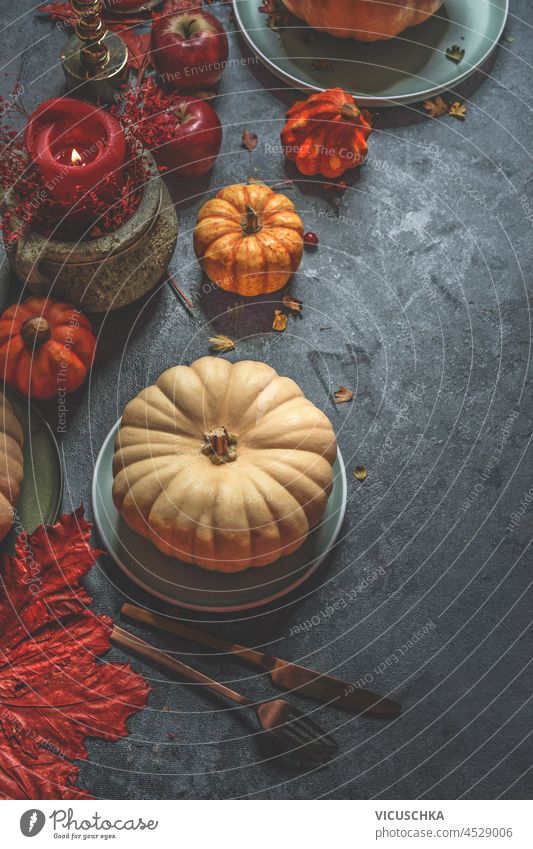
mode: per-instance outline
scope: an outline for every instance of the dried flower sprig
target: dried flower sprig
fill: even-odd
[[[121,123],[127,134],[134,138],[145,147],[151,150],[156,150],[173,141],[176,136],[176,123],[183,110],[183,94],[176,92],[165,92],[156,85],[152,77],[148,77],[142,84],[135,87],[125,89],[120,102],[111,108],[111,112]],[[160,172],[166,170],[164,165],[159,165]]]

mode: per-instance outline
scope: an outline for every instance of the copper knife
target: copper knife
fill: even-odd
[[[175,620],[148,611],[126,602],[121,609],[122,614],[130,618],[180,636],[204,646],[229,654],[267,672],[273,684],[285,690],[298,691],[302,694],[323,703],[354,713],[365,712],[369,715],[390,718],[398,716],[402,707],[394,700],[348,683],[326,674],[322,674],[302,666],[273,657],[263,652],[230,642],[211,634],[196,629]]]

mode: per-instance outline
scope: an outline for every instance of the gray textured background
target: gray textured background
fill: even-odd
[[[326,198],[311,184],[299,183],[290,193],[306,223],[321,238],[318,252],[307,253],[291,288],[305,303],[303,319],[291,321],[285,334],[270,333],[273,305],[250,304],[237,319],[222,315],[236,300],[220,294],[199,299],[201,276],[193,256],[191,232],[200,201],[222,185],[254,176],[271,182],[296,173],[265,145],[277,143],[286,109],[295,96],[253,63],[226,71],[215,106],[225,127],[223,151],[211,176],[179,189],[180,236],[172,267],[184,288],[198,299],[194,318],[189,316],[167,288],[101,322],[97,361],[89,384],[70,399],[67,433],[61,439],[66,475],[65,510],[84,502],[89,513],[93,464],[103,439],[128,400],[169,365],[203,356],[213,326],[239,340],[231,359],[258,358],[296,379],[333,420],[348,470],[363,462],[370,473],[363,486],[349,475],[348,510],[341,541],[326,567],[296,597],[241,619],[211,617],[214,631],[352,680],[370,676],[375,690],[395,693],[405,710],[392,724],[319,709],[320,719],[341,741],[341,754],[328,769],[301,775],[266,757],[250,730],[222,705],[134,660],[154,686],[147,709],[130,720],[131,736],[117,743],[92,742],[79,781],[102,798],[365,798],[523,798],[531,795],[531,643],[530,543],[532,506],[527,506],[516,530],[505,530],[532,483],[529,285],[532,267],[531,75],[533,14],[529,0],[512,0],[507,32],[515,41],[502,43],[493,62],[464,89],[469,109],[465,123],[446,117],[434,122],[415,108],[383,110],[377,115],[367,164],[352,178],[337,221]],[[33,15],[31,0],[2,1],[4,94],[18,77],[27,90],[23,100],[28,109],[63,89],[58,57],[65,33]],[[98,610],[114,615],[125,597],[164,610],[140,592],[104,557],[86,580]],[[197,656],[201,668],[259,698],[273,692],[266,681],[237,665]],[[20,285],[12,279],[3,260],[1,306],[20,297]],[[377,571],[356,599],[329,616],[328,607]],[[335,407],[331,395],[341,382],[357,391],[354,404]],[[482,476],[510,416],[515,417],[491,475]],[[240,146],[244,128],[257,132],[261,142],[251,155]],[[435,627],[406,653],[400,648],[428,621]],[[244,47],[231,35],[231,57],[240,56]],[[314,618],[315,625],[291,636],[291,628]],[[228,7],[215,8],[230,30]],[[53,408],[44,407],[53,428],[57,425]],[[173,644],[187,658],[187,644]],[[173,642],[152,634],[162,646]],[[294,698],[303,709],[312,703]]]

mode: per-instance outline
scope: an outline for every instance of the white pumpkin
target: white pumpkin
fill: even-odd
[[[328,417],[306,399],[298,385],[266,364],[247,360],[233,364],[221,358],[204,357],[187,366],[177,366],[165,372],[126,406],[115,445],[113,499],[120,514],[133,530],[152,541],[163,553],[207,569],[229,572],[267,565],[299,548],[324,512],[333,482],[332,468],[336,455],[336,439]]]

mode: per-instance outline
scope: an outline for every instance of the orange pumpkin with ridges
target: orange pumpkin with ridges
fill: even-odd
[[[281,133],[281,141],[287,158],[294,162],[300,172],[308,176],[319,174],[329,178],[337,178],[347,170],[361,165],[368,151],[367,139],[372,129],[367,115],[363,114],[350,94],[338,88],[311,95],[306,101],[298,101],[288,110],[286,123]]]
[[[49,399],[61,393],[71,393],[83,383],[93,362],[96,343],[89,320],[72,304],[56,302],[47,298],[34,297],[6,308],[0,319],[0,375],[9,386],[28,396],[37,399]]]
[[[194,234],[194,250],[208,277],[221,288],[245,296],[251,296],[271,293],[284,286],[300,264],[303,252],[303,224],[291,200],[283,194],[276,193],[266,185],[258,183],[231,185],[219,191],[216,197],[206,202],[199,212]]]

